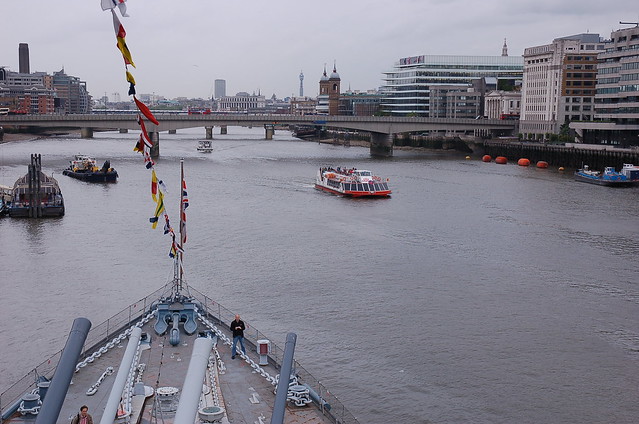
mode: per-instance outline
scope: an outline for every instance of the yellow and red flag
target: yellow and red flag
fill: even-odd
[[[117,48],[121,51],[125,64],[135,67],[132,59],[131,54],[125,41],[126,32],[123,26],[120,22],[114,10],[112,8],[111,13],[112,11],[113,23],[117,41]]]

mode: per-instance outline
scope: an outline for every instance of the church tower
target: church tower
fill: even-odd
[[[319,82],[319,88],[318,103],[316,109],[318,114],[329,115],[329,99],[330,83],[329,78],[326,71],[326,66],[324,66],[324,71],[322,76]]]
[[[328,113],[330,115],[339,115],[340,84],[341,80],[339,75],[336,70],[336,65],[334,64],[333,72],[332,72],[328,81],[329,110]]]
[[[501,56],[508,56],[508,49],[506,41],[506,37],[504,40],[503,48],[502,46],[502,52]]]

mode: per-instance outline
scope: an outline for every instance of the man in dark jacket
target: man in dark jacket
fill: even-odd
[[[230,327],[233,333],[232,355],[232,359],[234,359],[236,354],[236,346],[239,340],[243,354],[247,354],[245,348],[243,341],[244,337],[243,332],[246,328],[244,322],[240,319],[240,315],[236,313],[234,321],[231,322]]]
[[[93,424],[93,420],[91,415],[89,414],[88,413],[88,406],[84,405],[80,407],[80,412],[72,419],[71,424]]]

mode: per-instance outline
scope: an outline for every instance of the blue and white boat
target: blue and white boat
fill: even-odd
[[[626,176],[615,171],[615,167],[606,167],[603,172],[591,170],[588,165],[584,165],[584,167],[575,171],[575,179],[578,181],[585,182],[593,184],[616,187],[633,185],[633,181]]]

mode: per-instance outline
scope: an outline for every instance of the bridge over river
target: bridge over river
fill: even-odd
[[[155,144],[152,155],[159,156],[159,133],[165,131],[176,131],[180,129],[202,127],[206,128],[206,138],[212,138],[212,130],[214,126],[224,127],[233,126],[264,126],[266,139],[271,139],[276,125],[308,125],[339,129],[363,131],[371,133],[370,153],[374,156],[393,156],[393,136],[400,133],[425,132],[477,131],[490,136],[515,135],[517,121],[484,119],[466,119],[407,117],[347,116],[266,114],[222,114],[182,115],[154,112],[160,125],[146,122],[146,128]],[[82,137],[91,138],[94,130],[139,130],[135,114],[95,114],[47,115],[8,115],[0,116],[0,126],[77,129],[81,130]]]

